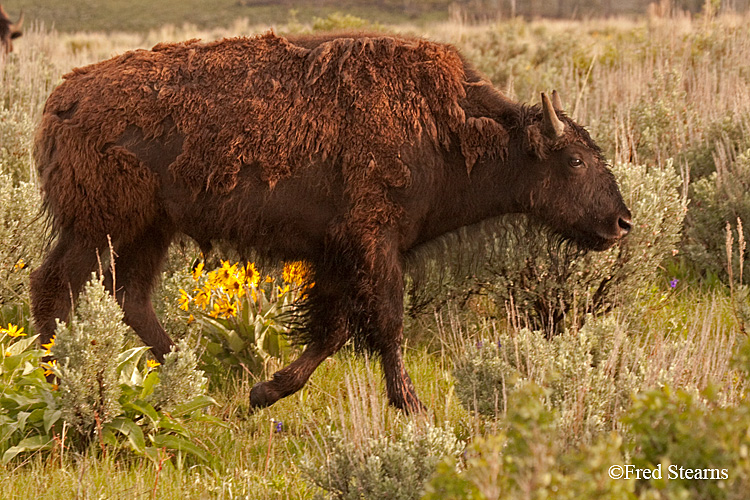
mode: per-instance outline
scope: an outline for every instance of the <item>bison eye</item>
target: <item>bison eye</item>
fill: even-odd
[[[573,157],[575,158],[570,159],[569,163],[571,167],[576,168],[580,168],[585,166],[585,164],[582,159]]]

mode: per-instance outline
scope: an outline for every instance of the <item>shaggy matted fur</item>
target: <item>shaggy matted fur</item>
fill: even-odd
[[[300,389],[318,364],[352,338],[381,356],[390,402],[407,410],[421,407],[402,361],[403,261],[412,248],[458,228],[508,211],[533,214],[558,233],[590,248],[605,249],[628,233],[630,215],[598,148],[585,131],[543,98],[543,106],[528,107],[510,101],[464,61],[453,47],[421,40],[372,35],[317,36],[287,40],[271,33],[257,37],[158,45],[73,71],[49,98],[36,139],[35,158],[57,242],[42,266],[32,274],[32,308],[43,341],[52,335],[56,318],[67,318],[71,294],[74,298],[111,237],[117,258],[117,297],[123,305],[125,319],[160,358],[173,345],[155,316],[148,297],[173,235],[185,232],[207,250],[218,239],[284,259],[308,259],[317,285],[310,290],[305,313],[307,324],[297,335],[308,346],[298,360],[252,390],[252,405],[262,407]]]
[[[206,44],[195,41],[155,46],[152,51],[138,50],[70,73],[48,100],[39,135],[55,141],[36,150],[43,185],[56,191],[47,195],[57,225],[64,226],[85,219],[86,231],[108,232],[112,217],[124,214],[138,226],[153,216],[154,179],[152,174],[139,168],[132,154],[115,146],[129,124],[138,127],[147,139],[164,136],[166,116],[184,138],[183,149],[169,170],[193,189],[194,195],[203,190],[227,192],[234,188],[242,165],[258,165],[263,179],[273,187],[277,182],[312,163],[314,159],[338,158],[350,189],[364,188],[357,196],[384,196],[382,188],[372,193],[373,187],[402,187],[410,182],[410,173],[400,160],[401,146],[421,141],[423,134],[447,147],[450,133],[465,121],[459,100],[465,97],[463,63],[454,49],[426,42],[398,43],[392,38],[337,39],[310,50],[289,43],[286,39],[270,34],[255,38],[228,39]],[[120,186],[105,185],[109,194],[99,192],[105,164],[120,173]],[[97,116],[97,120],[65,121],[65,114],[74,112],[77,117]],[[50,161],[52,149],[65,163]],[[129,200],[129,206],[117,206],[113,200]]]

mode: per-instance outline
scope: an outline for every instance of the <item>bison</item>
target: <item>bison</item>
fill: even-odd
[[[13,49],[12,40],[21,36],[22,32],[21,30],[24,18],[23,13],[21,13],[17,22],[12,24],[9,17],[1,5],[0,6],[0,41],[4,55],[10,53]]]
[[[315,286],[307,291],[303,325],[293,333],[305,347],[298,359],[251,389],[251,406],[264,407],[301,389],[318,365],[351,339],[381,358],[390,404],[409,411],[422,409],[402,358],[404,261],[417,247],[455,229],[506,213],[525,213],[538,218],[558,234],[589,249],[604,250],[630,232],[630,215],[600,149],[585,130],[562,112],[557,94],[542,95],[541,106],[513,103],[463,60],[455,48],[423,40],[374,35],[288,39],[269,33],[257,37],[161,44],[150,50],[137,50],[70,72],[47,101],[36,137],[34,154],[48,214],[57,242],[31,278],[33,316],[43,343],[53,335],[56,317],[65,321],[75,297],[111,241],[117,256],[115,293],[127,322],[160,360],[174,346],[151,308],[150,295],[171,241],[181,232],[207,250],[219,239],[276,259],[309,261]]]

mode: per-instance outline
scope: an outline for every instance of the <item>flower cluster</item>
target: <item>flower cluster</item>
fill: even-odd
[[[308,263],[304,261],[286,262],[282,273],[282,278],[287,284],[286,288],[288,289],[289,285],[292,285],[301,290],[312,287],[312,272]]]
[[[204,313],[214,318],[228,319],[237,316],[242,309],[242,303],[240,299],[247,298],[257,303],[261,279],[260,274],[253,263],[242,266],[238,263],[232,264],[228,261],[222,261],[220,267],[212,271],[204,272],[204,263],[199,263],[192,272],[193,280],[197,283],[191,294],[180,288],[179,308],[189,312],[191,304]],[[309,282],[311,274],[309,266],[303,261],[285,263],[282,275],[284,286],[278,286],[278,294],[283,295],[291,291],[289,289],[302,290],[313,285]],[[269,276],[263,281],[267,283],[273,283],[273,279]]]
[[[188,323],[195,322],[203,333],[205,352],[210,361],[203,359],[208,373],[226,374],[226,369],[239,367],[261,376],[273,360],[279,360],[291,346],[284,336],[289,333],[291,312],[313,284],[313,273],[307,262],[286,262],[282,272],[273,274],[263,279],[253,263],[245,264],[222,261],[220,267],[206,272],[202,263],[193,268],[192,276],[185,276],[185,281],[191,285],[179,290],[178,307],[188,314]]]
[[[240,267],[239,263],[231,264],[227,261],[222,261],[222,267],[204,274],[204,263],[199,263],[193,272],[193,278],[197,285],[189,295],[184,289],[180,289],[179,305],[182,310],[188,311],[191,303],[213,318],[222,318],[226,319],[236,316],[241,307],[239,300],[249,294],[255,301],[260,275],[252,262]]]

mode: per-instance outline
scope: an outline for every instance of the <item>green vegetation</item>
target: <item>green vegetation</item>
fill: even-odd
[[[297,4],[296,2],[269,2],[261,0],[213,0],[209,5],[205,1],[195,0],[150,2],[145,0],[116,1],[68,0],[14,0],[3,4],[13,20],[21,9],[25,10],[26,19],[41,22],[48,29],[53,28],[62,32],[95,31],[138,31],[157,30],[166,24],[204,29],[213,29],[237,24],[241,34],[248,35],[253,33],[249,30],[242,30],[241,25],[249,20],[269,26],[286,24],[292,15],[299,22],[312,23],[316,22],[331,23],[327,19],[333,18],[334,22],[354,18],[363,18],[344,27],[356,27],[364,24],[363,19],[381,23],[399,23],[417,19],[428,21],[447,20],[449,13],[447,0],[432,0],[415,3],[412,9],[403,9],[403,2],[385,2],[377,3],[361,0],[348,0],[344,2],[327,0]]]
[[[428,412],[406,416],[387,405],[379,363],[345,350],[323,363],[303,390],[262,411],[249,412],[249,388],[298,354],[285,340],[289,307],[305,292],[301,263],[277,270],[201,258],[191,244],[174,245],[155,299],[156,310],[179,346],[159,367],[121,322],[122,313],[97,278],[92,279],[68,323],[59,325],[54,345],[37,346],[29,315],[28,272],[40,263],[46,235],[30,147],[46,97],[69,69],[160,41],[259,33],[268,27],[235,20],[250,6],[235,1],[206,6],[182,2],[179,11],[202,17],[179,18],[212,29],[166,26],[172,3],[131,4],[133,18],[106,24],[120,3],[93,2],[92,13],[64,9],[68,2],[48,1],[38,12],[66,12],[56,31],[30,26],[0,70],[0,477],[3,498],[445,498],[744,498],[750,484],[748,449],[750,346],[745,337],[750,316],[746,243],[749,225],[750,145],[748,141],[750,30],[747,17],[709,15],[629,21],[507,21],[483,25],[451,23],[383,28],[452,42],[512,98],[536,103],[540,91],[558,89],[568,113],[584,124],[606,151],[634,215],[635,227],[626,244],[607,252],[583,256],[547,242],[546,234],[518,217],[476,228],[487,236],[480,245],[464,246],[453,236],[440,243],[444,256],[410,277],[408,300],[406,364]],[[393,22],[355,10],[277,13],[277,32],[290,33]],[[608,468],[623,465],[663,470],[663,479],[612,479]],[[697,481],[669,477],[670,467],[725,471],[728,478]],[[46,347],[58,360],[56,365],[45,363]],[[32,1],[3,4],[12,12]],[[124,31],[150,28],[144,35]]]

